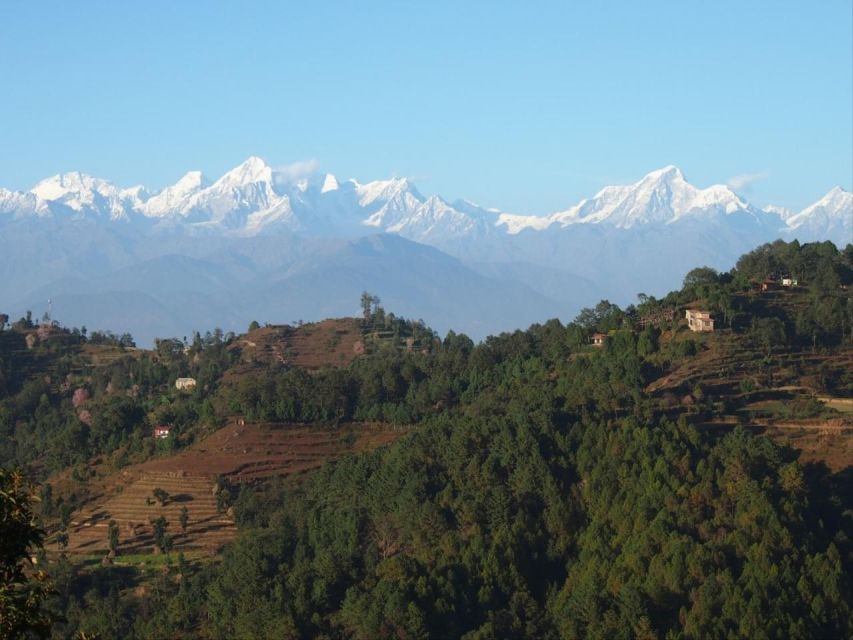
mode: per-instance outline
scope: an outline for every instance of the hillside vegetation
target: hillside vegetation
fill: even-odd
[[[83,334],[21,321],[0,333],[2,463],[23,465],[44,484],[41,515],[61,553],[46,557],[59,590],[51,607],[66,618],[52,629],[58,639],[81,631],[101,637],[552,638],[842,638],[851,635],[853,501],[850,494],[853,380],[853,247],[776,242],[746,254],[729,274],[699,267],[686,275],[683,288],[659,300],[642,294],[627,310],[603,301],[567,325],[555,320],[477,343],[451,331],[443,340],[421,324],[397,319],[368,298],[364,318],[297,327],[256,327],[241,337],[216,332],[187,341],[160,340],[155,351],[134,350],[128,340]],[[92,566],[75,545],[61,545],[73,520],[117,507],[111,489],[123,472],[144,479],[192,468],[215,482],[216,514],[236,524],[236,535],[215,562],[160,554],[166,568],[153,573],[119,554],[104,566]],[[302,474],[287,470],[288,434],[348,434],[349,449],[334,450]],[[139,544],[167,552],[180,542],[174,502],[165,532],[152,520]],[[709,310],[717,323],[714,333],[693,333],[685,326],[685,309]],[[279,439],[282,444],[247,444],[227,451],[227,438],[238,429]],[[768,277],[794,276],[798,287],[759,289]],[[361,429],[393,434],[356,447]],[[175,379],[190,376],[198,381],[189,393],[174,389]],[[158,423],[171,425],[169,438],[154,440],[150,432]],[[238,476],[252,461],[264,471]],[[589,343],[594,333],[605,335],[600,349]]]

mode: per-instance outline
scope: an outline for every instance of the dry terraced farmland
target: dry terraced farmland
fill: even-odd
[[[278,424],[243,424],[231,423],[182,453],[132,466],[102,479],[103,492],[75,515],[69,528],[68,552],[85,554],[104,553],[108,550],[108,523],[114,519],[120,526],[120,553],[151,552],[154,547],[151,520],[164,515],[176,550],[214,552],[235,536],[236,528],[229,512],[219,513],[214,488],[218,477],[235,482],[256,481],[275,476],[291,476],[309,471],[349,453],[374,449],[393,441],[404,433],[404,429],[372,424],[352,424],[337,428]],[[186,534],[180,532],[179,517],[182,507],[188,509],[189,523]],[[159,487],[171,496],[162,507],[155,499],[153,493]]]
[[[105,553],[108,549],[108,523],[114,519],[120,527],[119,553],[136,553],[153,551],[154,547],[151,520],[163,515],[168,521],[168,533],[172,536],[176,549],[182,551],[203,549],[214,551],[234,537],[236,530],[232,517],[218,511],[212,481],[207,477],[187,474],[181,471],[163,471],[159,472],[143,472],[139,478],[127,485],[118,485],[116,493],[105,500],[86,509],[75,518],[69,528],[69,553]],[[171,496],[162,507],[153,497],[154,490],[160,488]],[[179,518],[182,507],[186,507],[188,512],[188,526],[185,534],[180,530]]]

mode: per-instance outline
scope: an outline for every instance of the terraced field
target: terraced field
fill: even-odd
[[[738,425],[766,435],[776,441],[799,450],[801,462],[824,462],[831,471],[838,472],[853,466],[853,398],[829,396],[821,387],[815,374],[822,371],[828,377],[841,380],[844,372],[853,371],[853,349],[845,346],[829,352],[798,348],[778,349],[771,354],[769,360],[772,366],[764,362],[766,355],[763,351],[749,347],[748,343],[727,329],[710,334],[678,336],[702,340],[703,350],[663,374],[646,387],[647,392],[672,405],[695,403],[692,393],[698,386],[706,398],[725,399],[725,410],[720,403],[716,403],[717,414],[712,418],[703,417],[700,411],[692,417],[699,427],[705,429],[728,430]],[[796,416],[795,407],[811,401],[810,413]],[[821,412],[820,404],[828,410]]]
[[[212,481],[207,477],[187,474],[181,471],[145,472],[128,485],[116,484],[114,495],[80,513],[69,528],[69,553],[106,553],[108,549],[108,523],[114,519],[120,527],[119,553],[151,552],[154,547],[151,521],[163,515],[169,523],[167,530],[174,540],[175,549],[180,551],[202,549],[213,552],[234,537],[236,530],[232,517],[218,512]],[[158,488],[166,491],[170,497],[163,506],[153,499],[153,491]],[[179,523],[180,512],[184,506],[188,512],[188,526],[186,532],[182,532]]]
[[[68,553],[105,553],[108,549],[108,523],[114,519],[121,528],[119,553],[151,552],[153,548],[153,532],[150,522],[162,515],[169,521],[168,530],[177,551],[203,550],[212,553],[234,537],[236,530],[232,516],[218,512],[214,487],[218,477],[235,482],[252,482],[275,476],[289,476],[310,471],[350,453],[373,449],[391,442],[403,434],[404,430],[376,424],[356,424],[335,428],[281,424],[245,424],[235,421],[185,451],[173,456],[154,459],[100,479],[92,501],[75,515],[69,530]],[[185,534],[180,530],[179,517],[182,507],[186,507],[189,515],[189,525]],[[152,494],[158,487],[169,493],[170,499],[161,507]]]
[[[355,424],[338,428],[269,423],[244,425],[232,424],[219,430],[187,451],[172,457],[152,460],[140,466],[146,471],[168,472],[180,470],[188,474],[212,477],[221,476],[236,481],[254,480],[273,476],[294,474],[314,469],[343,455],[356,451],[369,450],[391,442],[404,432],[385,425]]]
[[[236,342],[231,348],[239,354],[239,361],[225,376],[226,382],[255,370],[265,370],[272,366],[287,365],[313,370],[325,366],[346,366],[360,353],[361,327],[359,321],[353,318],[341,318],[303,325],[299,327],[284,325],[271,325],[250,332]]]

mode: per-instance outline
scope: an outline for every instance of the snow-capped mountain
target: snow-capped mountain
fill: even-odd
[[[110,182],[75,171],[57,175],[44,179],[29,191],[38,198],[38,200],[66,207],[78,213],[89,213],[113,219],[125,219],[142,204],[147,197],[145,189],[140,186],[123,189],[118,188]]]
[[[0,298],[13,314],[36,308],[42,299],[66,300],[66,320],[144,335],[209,327],[211,317],[231,328],[242,328],[250,319],[289,320],[288,311],[306,318],[346,312],[339,300],[329,308],[329,296],[354,300],[364,288],[377,293],[400,309],[438,327],[455,313],[460,319],[454,326],[478,336],[512,327],[519,318],[571,317],[603,296],[625,305],[641,290],[653,296],[678,286],[684,273],[699,264],[727,270],[741,254],[780,236],[808,241],[830,239],[840,245],[853,241],[853,204],[850,193],[838,187],[799,214],[776,207],[757,208],[723,185],[696,188],[674,165],[650,173],[632,184],[607,187],[563,211],[541,216],[517,214],[422,194],[410,179],[397,177],[369,182],[338,179],[335,175],[278,170],[253,156],[212,182],[199,171],[189,171],[174,184],[152,194],[142,186],[127,188],[76,171],[49,177],[25,193],[0,189]],[[441,308],[433,299],[453,282],[457,285],[451,301]]]
[[[788,235],[794,236],[802,241],[831,240],[837,244],[842,245],[853,242],[853,194],[839,187],[835,187],[822,198],[800,212],[787,218],[786,222]]]
[[[783,221],[785,221],[796,214],[796,211],[787,207],[774,205],[768,205],[763,207],[763,211],[767,213],[779,216]]]
[[[248,233],[256,232],[265,226],[283,220],[288,220],[293,216],[288,196],[275,192],[273,170],[261,158],[251,157],[244,162],[229,171],[207,187],[201,173],[193,172],[186,174],[177,184],[154,197],[163,199],[154,203],[154,208],[143,209],[144,214],[159,213],[160,218],[182,218],[192,225]],[[174,203],[170,208],[162,207],[168,199]]]
[[[181,178],[177,183],[162,190],[142,204],[141,210],[144,215],[155,218],[164,217],[183,210],[184,205],[196,194],[209,185],[209,183],[200,171],[190,171]]]
[[[356,180],[340,181],[331,174],[315,174],[295,180],[275,170],[258,157],[252,157],[210,183],[200,171],[190,171],[175,183],[151,195],[141,186],[123,189],[107,181],[74,171],[47,178],[25,193],[0,190],[0,212],[17,216],[82,215],[106,220],[143,221],[160,228],[183,227],[246,237],[280,230],[315,235],[350,235],[380,230],[444,248],[468,241],[486,240],[493,246],[523,232],[567,232],[579,225],[596,225],[623,230],[678,224],[687,221],[710,224],[730,216],[741,227],[752,225],[812,239],[830,237],[843,242],[850,228],[850,193],[837,187],[818,202],[799,213],[771,206],[759,210],[722,184],[700,189],[689,183],[677,166],[668,166],[652,172],[633,184],[603,187],[596,195],[562,211],[544,216],[520,215],[480,207],[464,201],[450,203],[436,195],[424,197],[409,178],[397,178],[361,183]]]
[[[50,210],[47,201],[41,199],[35,194],[28,192],[14,192],[0,187],[0,214],[6,214],[15,218],[34,216],[45,216],[50,215]]]
[[[762,213],[739,197],[726,186],[716,185],[703,189],[699,189],[688,183],[679,169],[674,166],[668,166],[648,174],[639,181],[630,185],[605,187],[592,198],[583,200],[566,211],[558,212],[545,218],[532,216],[503,216],[501,222],[509,232],[514,234],[526,229],[540,230],[555,225],[562,227],[579,224],[602,224],[622,229],[629,229],[636,226],[672,224],[689,217],[740,214],[745,214],[757,220]]]

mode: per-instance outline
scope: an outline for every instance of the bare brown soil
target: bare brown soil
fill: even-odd
[[[137,466],[139,470],[145,472],[168,472],[180,470],[188,474],[207,477],[221,476],[236,481],[251,480],[279,475],[288,475],[314,469],[345,454],[373,449],[392,442],[405,432],[388,426],[360,424],[335,428],[329,427],[266,423],[241,425],[232,424],[221,429],[186,451],[170,457],[154,459]]]
[[[776,442],[787,445],[800,451],[799,461],[803,463],[822,462],[833,472],[840,472],[853,466],[853,428],[840,428],[829,425],[818,427],[799,427],[792,425],[776,425],[766,428],[765,433]]]
[[[341,318],[303,325],[299,327],[284,325],[266,326],[250,332],[236,341],[232,348],[239,353],[239,363],[226,375],[230,379],[256,369],[263,369],[278,365],[287,365],[310,369],[318,369],[324,366],[347,366],[359,353],[357,345],[361,340],[361,329],[359,320],[352,318]]]
[[[151,521],[162,515],[169,521],[168,531],[178,551],[203,550],[212,554],[236,535],[236,529],[231,513],[218,511],[215,488],[216,478],[225,478],[234,482],[254,481],[276,476],[290,476],[310,471],[350,453],[371,450],[392,442],[405,433],[404,429],[375,424],[352,424],[337,428],[281,424],[241,424],[237,421],[219,430],[187,450],[172,456],[154,459],[93,480],[89,489],[92,497],[84,508],[74,516],[69,532],[68,552],[88,554],[108,552],[108,523],[114,519],[121,528],[119,553],[153,552],[154,548]],[[169,493],[170,499],[161,507],[152,494],[158,487]],[[182,506],[188,509],[189,525],[185,533],[180,530],[179,517]]]
[[[853,423],[845,419],[833,418],[831,419],[809,419],[777,421],[762,419],[754,419],[741,426],[753,432],[765,435],[779,444],[789,446],[799,451],[799,458],[800,463],[823,462],[832,472],[839,472],[853,467]],[[742,422],[736,416],[722,416],[710,421],[701,421],[696,423],[699,428],[713,430],[730,430]]]
[[[212,482],[208,478],[174,471],[170,472],[143,472],[136,476],[117,474],[108,490],[110,494],[106,499],[92,503],[74,518],[70,527],[68,552],[78,554],[106,553],[108,549],[108,524],[114,519],[120,528],[119,554],[155,552],[151,521],[163,515],[168,521],[167,531],[174,541],[174,548],[180,551],[203,549],[213,552],[234,537],[236,530],[232,517],[218,511]],[[158,488],[168,492],[170,496],[163,507],[153,499],[153,491]],[[187,507],[189,523],[185,533],[180,529],[179,518],[182,507]]]

